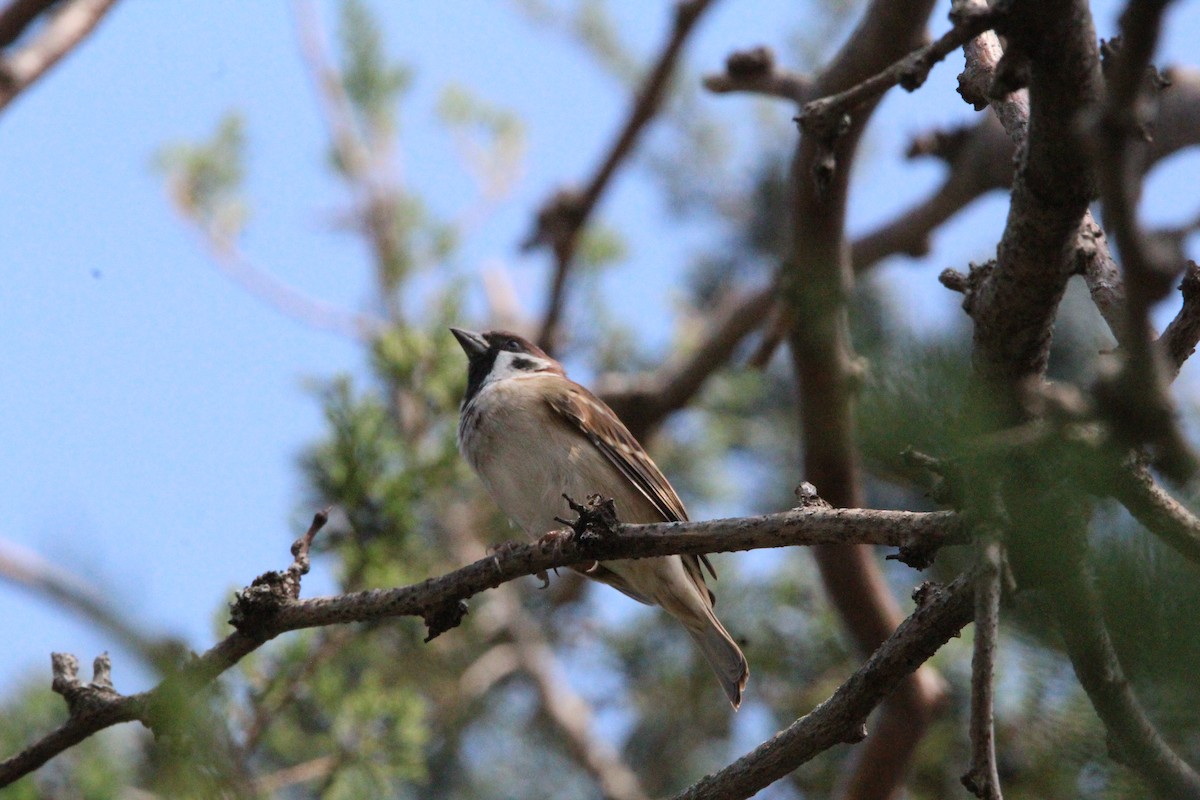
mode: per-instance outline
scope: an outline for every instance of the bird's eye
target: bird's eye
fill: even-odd
[[[519,351],[520,347],[518,342],[514,339],[508,339],[503,346],[504,349],[510,351],[515,352]]]

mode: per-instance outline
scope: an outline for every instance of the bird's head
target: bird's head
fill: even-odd
[[[464,406],[488,383],[540,372],[564,374],[561,365],[536,345],[517,334],[504,331],[490,331],[482,333],[451,327],[452,332],[468,357],[468,383],[464,400]]]

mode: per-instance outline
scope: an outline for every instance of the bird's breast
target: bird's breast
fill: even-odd
[[[562,525],[554,520],[556,516],[571,518],[563,493],[582,503],[591,492],[615,498],[621,518],[632,522],[647,510],[635,507],[641,498],[630,494],[630,487],[611,464],[588,440],[559,420],[541,393],[528,391],[516,381],[502,381],[482,389],[463,412],[459,433],[459,447],[501,509],[530,536],[539,536]]]

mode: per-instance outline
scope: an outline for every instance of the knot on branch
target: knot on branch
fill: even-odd
[[[940,129],[924,133],[912,138],[905,153],[905,157],[910,160],[925,156],[932,156],[948,164],[953,164],[975,133],[975,126],[962,125],[947,130]]]
[[[931,601],[937,598],[943,593],[944,587],[940,584],[930,580],[926,580],[914,588],[911,596],[918,608],[923,607]]]
[[[527,252],[548,245],[558,254],[569,251],[586,215],[586,203],[582,193],[572,188],[562,188],[555,192],[538,211],[534,229],[521,244],[522,250]]]
[[[982,800],[986,800],[998,796],[998,788],[992,786],[990,774],[984,768],[974,767],[959,778],[963,786],[972,794]]]
[[[949,268],[940,273],[938,279],[941,284],[952,291],[962,293],[964,297],[962,304],[962,308],[969,316],[973,316],[975,299],[979,289],[987,279],[996,265],[995,259],[980,264],[969,262],[969,271],[966,275],[956,270]]]
[[[799,502],[798,509],[809,510],[826,510],[832,508],[831,504],[820,497],[816,488],[812,483],[804,482],[795,487],[794,494]]]
[[[775,57],[773,51],[767,46],[758,46],[745,50],[733,51],[726,59],[725,64],[726,74],[732,79],[744,81],[764,77],[772,73],[775,67]]]
[[[424,609],[421,614],[427,629],[427,635],[423,641],[428,643],[443,633],[460,625],[464,617],[470,612],[466,600],[456,599]]]
[[[564,493],[563,496],[570,508],[578,517],[573,521],[555,517],[556,521],[568,526],[573,532],[575,539],[581,544],[619,535],[620,523],[616,513],[615,500],[594,493],[587,497],[585,504],[580,504]]]
[[[868,735],[868,730],[865,722],[859,722],[848,729],[841,741],[847,744],[856,744],[866,739]]]
[[[103,653],[94,660],[92,682],[84,684],[78,677],[79,661],[72,653],[51,653],[52,667],[52,690],[64,697],[68,707],[68,712],[71,718],[86,715],[109,705],[121,696],[113,687],[111,676],[111,661],[108,653]]]
[[[294,561],[284,571],[269,571],[258,576],[248,586],[237,592],[231,606],[230,624],[239,630],[247,631],[260,625],[286,603],[298,599],[300,593],[302,576],[308,573],[310,568],[310,550],[313,539],[328,521],[330,507],[316,513],[307,532],[290,546]]]

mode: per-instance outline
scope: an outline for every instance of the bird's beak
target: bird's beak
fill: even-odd
[[[480,334],[475,332],[453,327],[450,327],[450,330],[456,338],[469,359],[472,359],[483,354],[489,349],[489,345],[486,339]]]

